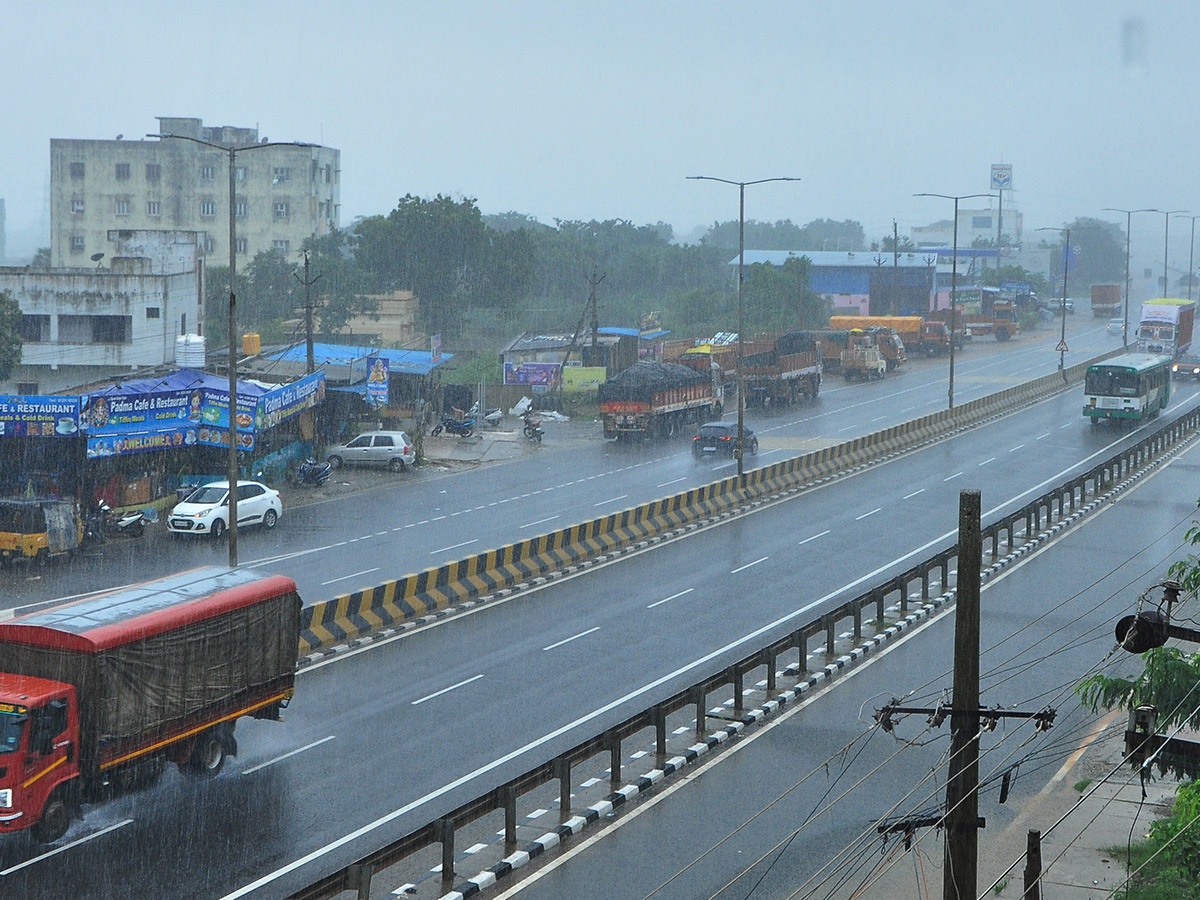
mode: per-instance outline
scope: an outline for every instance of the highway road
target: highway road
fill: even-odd
[[[1013,505],[1142,435],[1086,427],[1073,392],[794,499],[544,588],[305,670],[284,725],[253,722],[240,731],[241,753],[229,776],[198,785],[171,771],[151,790],[90,810],[51,856],[20,840],[0,845],[0,895],[42,896],[279,897],[483,792],[746,651],[750,635],[781,632],[953,540],[958,489],[982,485],[986,517]],[[1197,403],[1196,388],[1181,389],[1167,418]],[[646,463],[669,470],[690,460],[653,459]],[[824,735],[811,752],[829,752]]]
[[[296,580],[307,603],[321,600],[667,495],[735,473],[735,465],[696,466],[686,441],[633,447],[604,441],[597,430],[593,439],[570,438],[551,425],[547,441],[518,462],[445,476],[431,471],[381,479],[346,469],[345,478],[362,482],[369,492],[288,507],[276,531],[247,530],[238,541],[242,565],[286,572]],[[916,360],[882,382],[846,384],[841,378],[828,378],[817,404],[770,412],[748,411],[747,422],[759,435],[762,447],[751,468],[897,424],[946,407],[948,359]],[[109,543],[101,554],[38,570],[17,569],[5,576],[7,589],[0,608],[13,607],[139,581],[191,567],[225,563],[226,546],[206,540],[175,540],[163,533],[145,540]],[[1058,331],[1046,328],[1012,343],[978,340],[956,356],[955,401],[958,405],[1055,370]],[[1069,365],[1116,347],[1101,321],[1089,317],[1068,316]]]

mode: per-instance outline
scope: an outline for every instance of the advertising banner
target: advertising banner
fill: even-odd
[[[526,385],[547,388],[557,385],[560,379],[561,367],[559,363],[544,363],[528,362],[515,364],[505,362],[504,367],[504,385]]]
[[[606,381],[607,372],[604,367],[576,367],[563,368],[563,388],[565,392],[572,393],[596,391],[600,385]]]
[[[369,405],[378,407],[386,406],[388,401],[389,381],[389,362],[386,358],[378,357],[369,357],[367,361],[368,371],[366,386],[366,399]]]
[[[270,428],[322,403],[325,395],[325,371],[317,371],[293,383],[277,387],[259,398],[255,419],[257,426],[260,430]]]
[[[80,430],[80,398],[71,396],[0,395],[0,436],[24,436],[69,437],[77,436]]]

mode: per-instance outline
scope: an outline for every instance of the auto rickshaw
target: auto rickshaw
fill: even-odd
[[[43,566],[50,557],[70,553],[79,547],[82,536],[82,524],[72,501],[44,499],[0,499],[0,565],[7,568],[16,560],[32,561]]]

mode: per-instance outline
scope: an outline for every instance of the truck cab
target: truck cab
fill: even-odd
[[[75,690],[71,685],[36,677],[0,673],[0,834],[32,828],[36,840],[50,842],[64,834],[70,822],[69,808],[73,801],[69,790],[78,774],[78,723]]]

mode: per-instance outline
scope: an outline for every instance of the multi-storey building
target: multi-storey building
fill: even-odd
[[[268,145],[266,137],[260,141],[257,129],[228,126],[207,127],[197,118],[159,117],[159,134],[179,136],[137,140],[51,139],[51,263],[56,266],[84,266],[93,254],[111,252],[110,230],[183,230],[200,232],[204,252],[216,262],[229,259],[229,148],[234,148],[234,218],[237,256],[242,266],[262,250],[296,254],[306,238],[336,229],[340,212],[340,151],[325,146]]]

